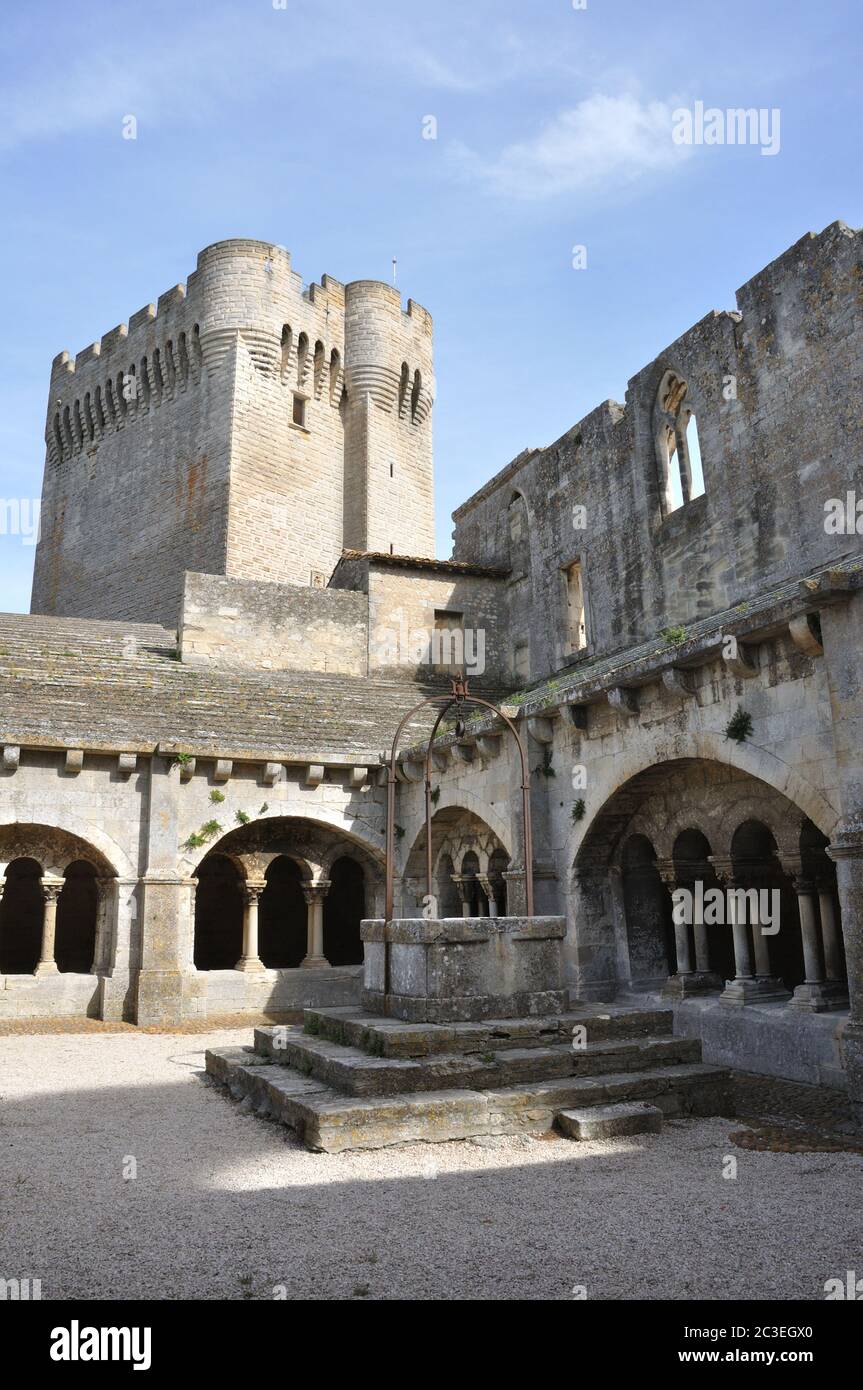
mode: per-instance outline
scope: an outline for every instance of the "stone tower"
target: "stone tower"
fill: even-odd
[[[434,554],[431,410],[434,394],[431,315],[411,300],[404,312],[397,289],[370,280],[344,285],[327,277],[305,289],[284,248],[239,238],[214,244],[201,252],[186,285],[178,285],[72,359],[65,351],[53,362],[47,420],[41,539],[37,550],[32,610],[39,614],[176,623],[185,570],[296,585],[325,584],[344,547],[426,557]]]

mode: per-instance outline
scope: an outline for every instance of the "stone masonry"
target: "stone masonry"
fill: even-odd
[[[362,988],[360,922],[383,917],[384,758],[399,720],[427,696],[444,692],[459,655],[474,693],[503,703],[528,749],[536,913],[561,922],[561,988],[575,1012],[625,1007],[664,1012],[681,1040],[699,1041],[705,1060],[848,1090],[863,1123],[863,518],[862,514],[863,235],[839,222],[802,239],[739,290],[734,309],[709,313],[630,379],[624,403],[607,401],[546,448],[525,450],[456,511],[453,559],[432,558],[432,340],[429,314],[383,283],[323,281],[305,290],[284,249],[255,241],[226,241],[203,251],[189,280],[76,356],[56,358],[50,384],[43,517],[31,616],[0,617],[0,865],[0,1017],[79,1013],[151,1023],[230,1011],[357,1010]],[[478,943],[495,940],[483,922],[524,917],[525,873],[518,752],[504,724],[486,711],[444,722],[431,754],[433,884],[426,883],[423,758],[432,715],[421,709],[408,720],[398,760],[395,923],[409,943],[432,921],[445,944],[473,926]],[[697,888],[723,900],[722,921],[678,920],[674,903]],[[776,930],[762,931],[758,894],[777,904]]]

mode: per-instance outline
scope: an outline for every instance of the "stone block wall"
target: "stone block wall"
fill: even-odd
[[[623,649],[663,630],[743,603],[773,582],[856,551],[857,537],[825,529],[825,503],[863,485],[863,423],[857,402],[863,355],[863,234],[836,222],[817,236],[809,234],[746,284],[737,294],[737,311],[710,313],[629,381],[625,406],[608,400],[548,448],[521,455],[455,512],[455,559],[512,568],[509,601],[510,641],[530,643],[530,681],[556,670],[567,660],[564,568],[578,559],[582,565],[587,611],[589,654]],[[687,382],[687,401],[696,414],[706,492],[672,511],[665,505],[657,451],[655,409],[660,384],[669,370]],[[528,535],[517,545],[510,539],[509,510],[514,496],[524,499]]]
[[[255,582],[202,574],[186,574],[180,633],[181,658],[187,664],[263,670],[291,670],[301,672],[326,672],[362,676],[368,673],[368,595],[345,590],[314,588]]]
[[[420,555],[433,554],[431,411],[434,393],[432,323],[426,311],[411,301],[403,312],[397,290],[368,280],[347,286],[328,277],[306,289],[283,248],[247,239],[216,243],[200,253],[194,275],[73,358],[64,352],[54,361],[48,404],[41,540],[37,550],[32,608],[35,613],[177,623],[185,569],[302,586],[325,584],[345,544],[398,549]]]

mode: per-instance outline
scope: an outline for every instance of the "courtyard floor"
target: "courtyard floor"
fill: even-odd
[[[42,1298],[271,1299],[283,1291],[289,1299],[573,1299],[582,1288],[589,1299],[824,1299],[824,1281],[863,1269],[863,1155],[860,1141],[839,1135],[845,1107],[808,1088],[741,1078],[737,1086],[741,1118],[669,1122],[660,1136],[577,1144],[553,1136],[431,1144],[341,1155],[309,1154],[284,1128],[249,1116],[202,1077],[204,1048],[251,1042],[249,1025],[204,1033],[143,1033],[128,1029],[0,1035],[0,1277],[42,1279]]]

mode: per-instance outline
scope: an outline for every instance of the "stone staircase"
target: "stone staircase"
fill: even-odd
[[[470,1137],[546,1131],[554,1125],[573,1139],[657,1131],[663,1116],[730,1114],[728,1071],[701,1063],[701,1042],[672,1036],[672,1010],[600,1005],[581,1007],[563,1015],[440,1025],[376,1018],[355,1007],[305,1009],[303,1026],[257,1027],[252,1048],[214,1048],[206,1053],[206,1072],[258,1115],[282,1122],[294,1130],[311,1150],[333,1152],[419,1140],[434,1142]]]

